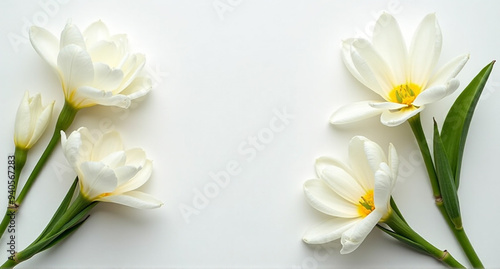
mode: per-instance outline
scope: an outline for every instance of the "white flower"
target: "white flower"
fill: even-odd
[[[66,158],[78,175],[81,194],[91,201],[97,201],[117,203],[137,208],[153,208],[161,206],[162,203],[150,195],[136,190],[148,180],[152,171],[152,162],[146,158],[145,152],[141,149],[137,148],[126,150],[124,149],[120,135],[115,131],[106,133],[95,142],[91,134],[86,128],[82,127],[75,131],[67,138],[65,133],[61,131],[62,139],[62,147]]]
[[[130,105],[131,100],[141,97],[148,93],[151,88],[151,79],[137,76],[145,64],[145,55],[130,53],[126,36],[122,34],[116,35],[110,35],[107,26],[101,21],[97,21],[89,26],[82,34],[75,25],[68,23],[62,32],[60,40],[43,28],[34,26],[30,28],[30,41],[37,52],[58,74],[62,85],[66,101],[76,109],[97,105],[116,106],[126,108]]]
[[[15,121],[14,136],[14,142],[17,148],[26,150],[30,149],[39,139],[46,129],[51,118],[54,104],[54,101],[44,107],[42,105],[41,95],[37,93],[34,96],[30,97],[28,92],[26,92],[18,108]]]
[[[374,28],[374,33],[372,42],[359,38],[348,39],[343,42],[342,56],[345,64],[353,76],[370,89],[382,97],[386,101],[365,101],[342,107],[331,116],[330,120],[331,124],[344,124],[381,114],[381,122],[388,126],[397,126],[423,110],[425,105],[439,100],[455,91],[459,85],[459,81],[455,77],[468,60],[469,55],[461,55],[452,60],[437,71],[433,73],[440,55],[442,42],[441,32],[435,14],[430,14],[425,17],[414,34],[412,42],[408,51],[402,36],[398,23],[391,15],[384,13],[379,18]]]
[[[311,206],[320,211],[333,217],[332,218],[307,231],[303,238],[306,243],[313,244],[319,244],[329,242],[341,238],[342,247],[341,254],[353,252],[363,241],[376,224],[383,221],[391,214],[390,199],[397,178],[398,168],[398,157],[395,148],[390,144],[387,158],[380,146],[364,137],[357,136],[350,140],[349,149],[349,158],[350,166],[346,166],[342,162],[326,157],[319,158],[316,162],[316,173],[320,179],[314,179],[307,181],[304,185],[304,190],[307,200]]]

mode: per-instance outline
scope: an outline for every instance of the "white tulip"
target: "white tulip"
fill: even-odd
[[[66,158],[78,175],[81,195],[90,201],[97,201],[117,203],[136,208],[155,208],[163,205],[160,201],[148,194],[135,190],[148,181],[152,172],[152,162],[146,158],[145,152],[141,149],[137,148],[126,150],[124,149],[120,135],[115,131],[107,133],[95,141],[91,134],[86,128],[83,127],[71,133],[68,138],[65,133],[61,131],[62,141],[62,147]]]
[[[46,129],[51,118],[54,104],[54,101],[44,107],[42,104],[41,95],[37,93],[34,96],[30,97],[28,92],[26,92],[18,108],[15,121],[14,136],[14,142],[16,147],[25,150],[30,149],[39,139]]]
[[[147,94],[151,88],[151,79],[138,76],[145,63],[145,55],[130,53],[127,38],[124,34],[110,35],[107,26],[101,21],[97,21],[89,26],[83,33],[74,24],[68,23],[63,31],[59,39],[45,29],[36,26],[30,27],[30,41],[37,52],[57,73],[61,81],[66,101],[74,108],[78,109],[96,105],[115,106],[126,108],[130,105],[131,100],[138,98]]]

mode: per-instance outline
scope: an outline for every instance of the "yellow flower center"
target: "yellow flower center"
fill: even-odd
[[[358,210],[358,214],[359,212],[360,216],[365,217],[371,213],[375,208],[374,203],[374,192],[373,190],[369,190],[364,196],[363,195],[359,201]]]
[[[402,84],[398,86],[397,86],[389,93],[389,97],[392,102],[403,104],[410,106],[418,95],[419,95],[421,91],[421,87],[413,83],[408,83],[410,84]]]

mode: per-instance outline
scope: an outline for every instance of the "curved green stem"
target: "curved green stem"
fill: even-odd
[[[450,219],[444,207],[434,165],[423,129],[421,123],[420,114],[418,114],[408,120],[418,144],[427,170],[435,199],[435,203],[460,245],[474,268],[484,268],[484,267],[463,229],[463,227],[457,228]]]
[[[433,162],[429,148],[422,126],[420,118],[420,113],[419,113],[408,120],[417,142],[421,152],[428,174],[433,192],[434,198],[440,198],[441,194],[437,177]]]
[[[451,255],[448,251],[439,249],[427,241],[417,233],[402,219],[397,214],[393,213],[384,221],[395,233],[404,237],[412,241],[417,244],[422,250],[439,261],[447,265],[452,268],[466,268]]]
[[[14,207],[9,206],[6,211],[2,220],[0,224],[0,235],[3,236],[12,216],[15,215],[18,209],[31,188],[36,179],[58,143],[59,143],[61,135],[60,132],[66,130],[70,126],[74,119],[78,110],[67,103],[65,103],[59,115],[55,128],[54,132],[50,141],[28,178],[26,183],[23,187],[20,193],[17,197],[14,202]],[[18,178],[20,171],[16,175]],[[16,190],[17,188],[17,181],[16,183]]]

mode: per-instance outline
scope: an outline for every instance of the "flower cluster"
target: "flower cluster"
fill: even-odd
[[[459,81],[456,77],[468,60],[469,54],[459,55],[440,68],[436,69],[442,46],[442,36],[435,14],[428,14],[418,26],[408,50],[397,21],[389,14],[383,13],[375,24],[373,39],[353,38],[342,41],[342,57],[346,67],[357,80],[381,97],[382,101],[363,101],[341,107],[331,115],[330,122],[335,125],[349,123],[379,115],[382,123],[387,126],[396,126],[409,122],[422,154],[437,205],[445,220],[454,233],[473,267],[484,268],[464,231],[459,203],[458,190],[463,149],[474,110],[478,100],[491,71],[494,61],[483,69],[462,92],[450,109],[440,132],[435,121],[434,127],[432,156],[420,120],[420,112],[428,105],[449,95],[458,89]],[[349,144],[349,166],[335,159],[321,157],[316,162],[316,173],[319,178],[304,182],[304,192],[307,200],[312,207],[330,216],[330,219],[308,230],[302,239],[308,244],[319,244],[340,239],[343,247],[340,252],[344,254],[354,251],[363,241],[371,230],[376,226],[389,235],[426,253],[453,268],[465,268],[446,251],[439,250],[411,229],[391,196],[397,179],[398,159],[394,146],[390,145],[387,158],[377,144],[363,137],[355,136]]]
[[[120,134],[116,131],[109,132],[96,139],[92,136],[87,128],[82,127],[67,136],[66,131],[70,126],[79,110],[97,105],[112,106],[128,108],[133,100],[145,95],[151,90],[151,80],[140,75],[146,61],[143,54],[130,52],[126,35],[110,35],[108,28],[102,21],[97,21],[89,26],[83,33],[73,24],[68,23],[58,39],[45,29],[34,26],[30,28],[30,39],[34,48],[56,73],[61,81],[65,102],[57,120],[52,137],[20,193],[16,195],[20,175],[28,156],[28,152],[41,137],[50,122],[54,106],[54,101],[43,107],[40,93],[33,96],[26,93],[18,109],[14,131],[15,157],[15,172],[11,182],[13,187],[9,192],[9,205],[0,227],[0,234],[4,233],[11,217],[16,214],[29,191],[57,145],[62,144],[63,153],[77,175],[74,183],[47,226],[36,240],[22,251],[13,253],[2,266],[10,268],[55,245],[83,224],[88,217],[89,211],[100,202],[110,202],[141,209],[159,208],[163,203],[153,196],[137,190],[148,181],[152,173],[152,163],[141,148],[125,149]]]

